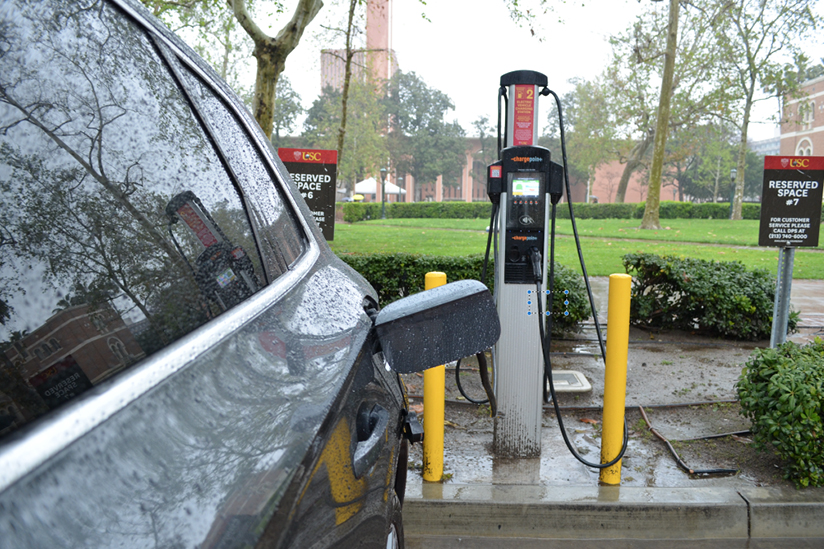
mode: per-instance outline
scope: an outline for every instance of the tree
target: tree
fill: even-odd
[[[413,72],[405,73],[399,71],[389,83],[386,101],[387,113],[390,117],[390,131],[388,135],[388,147],[392,164],[397,172],[411,174],[418,183],[433,182],[441,174],[446,181],[458,179],[465,162],[466,150],[463,129],[457,121],[447,122],[445,116],[447,111],[454,108],[452,101],[446,94],[429,86]]]
[[[275,37],[267,35],[255,22],[247,10],[245,0],[228,0],[240,25],[250,37],[254,45],[253,54],[257,62],[253,104],[253,111],[255,118],[267,136],[271,138],[274,116],[274,100],[277,81],[285,66],[286,57],[297,47],[305,29],[324,5],[321,0],[299,0],[291,19]]]
[[[297,46],[306,28],[313,20],[323,6],[322,0],[296,0],[292,17],[275,36],[268,35],[255,21],[246,0],[227,0],[228,7],[238,25],[243,29],[253,44],[253,55],[256,61],[256,75],[252,103],[252,109],[256,120],[266,135],[271,138],[274,125],[276,88],[278,80],[285,67],[286,58]],[[212,25],[211,21],[201,15],[205,13],[215,13],[217,2],[210,1],[183,3],[170,0],[143,0],[144,4],[166,23],[174,28],[176,22],[194,20],[203,25]],[[279,14],[285,10],[283,2],[276,2],[275,7]],[[230,50],[227,42],[223,52]]]
[[[276,91],[273,124],[273,132],[271,140],[275,148],[279,148],[281,145],[282,137],[294,131],[297,116],[303,113],[303,108],[301,104],[301,99],[298,93],[294,91],[287,76],[281,76],[278,81]]]
[[[595,170],[612,156],[617,146],[614,129],[618,126],[609,111],[604,89],[599,78],[590,81],[575,79],[570,81],[574,86],[574,90],[561,97],[565,136],[567,143],[567,168],[571,180],[575,179],[587,182],[586,202],[591,194],[590,186],[594,178]],[[548,113],[548,145],[557,153],[563,152],[557,139],[561,133],[556,130],[560,127],[560,119],[557,106],[553,101]],[[556,159],[560,161],[560,154],[556,154]]]
[[[294,11],[291,18],[274,37],[266,34],[254,20],[254,7],[245,0],[226,0],[226,4],[218,0],[141,0],[143,4],[172,29],[178,31],[185,28],[198,29],[200,43],[194,45],[195,49],[208,60],[225,80],[230,81],[227,70],[232,53],[242,46],[233,37],[234,25],[239,25],[253,43],[252,53],[256,62],[256,76],[252,98],[252,108],[255,118],[267,136],[271,138],[274,127],[276,88],[287,58],[299,43],[307,26],[314,20],[324,5],[322,0],[295,0]],[[534,23],[539,15],[551,12],[551,7],[546,0],[539,0],[537,8],[524,8],[515,0],[504,0],[513,20],[530,26],[531,33],[535,35]],[[356,5],[362,5],[363,0],[347,0],[346,4],[350,15],[346,32],[347,52],[352,52],[350,39],[354,29],[352,25],[353,15]],[[285,0],[276,0],[273,7],[277,13],[285,13]],[[216,41],[222,47],[220,56],[213,56],[210,49]],[[345,134],[348,108],[344,107],[341,129]],[[228,10],[234,20],[227,18],[221,7]],[[234,88],[241,96],[245,95],[241,86]],[[348,92],[344,89],[343,98],[348,99]],[[347,76],[351,63],[350,59],[347,63]],[[422,5],[426,5],[426,0],[418,0]]]
[[[473,153],[472,177],[478,183],[486,185],[487,179],[487,167],[492,163],[498,159],[498,154],[496,137],[496,130],[489,122],[488,116],[479,116],[472,124],[479,140],[480,149]]]
[[[381,167],[385,167],[389,155],[386,142],[386,125],[385,106],[381,98],[374,93],[376,85],[373,81],[354,79],[350,85],[347,130],[345,134],[343,154],[338,160],[338,183],[351,191],[357,181],[372,176],[377,176]],[[328,86],[308,110],[304,125],[303,138],[308,146],[327,149],[336,149],[340,134],[342,103],[342,94]]]
[[[612,47],[612,61],[603,74],[603,97],[616,141],[628,144],[614,149],[614,153],[625,166],[617,188],[615,201],[623,204],[630,178],[634,172],[643,166],[643,162],[654,136],[652,96],[653,92],[651,84],[658,69],[653,63],[660,55],[657,45],[661,39],[660,24],[653,13],[638,17],[630,29],[610,39]]]
[[[676,129],[668,141],[668,166],[666,172],[672,173],[672,179],[679,191],[679,200],[683,200],[686,194],[695,200],[716,202],[719,196],[724,199],[729,196],[728,189],[730,169],[735,165],[733,161],[733,149],[734,133],[727,125],[715,123],[693,127]]]
[[[361,4],[360,0],[349,0],[349,6],[347,22],[344,33],[345,39],[344,60],[345,66],[343,87],[341,99],[341,120],[338,132],[337,147],[338,160],[339,162],[343,159],[346,130],[348,114],[348,104],[352,73],[352,63],[355,52],[353,44],[353,40],[355,31],[354,25],[355,11],[357,6]]]
[[[671,25],[665,13],[651,12],[638,17],[631,29],[613,38],[613,62],[605,73],[604,82],[612,116],[616,118],[620,132],[634,143],[622,161],[627,163],[619,185],[617,201],[622,201],[631,173],[644,165],[644,158],[655,139],[659,138],[659,149],[664,155],[665,136],[656,135],[680,127],[693,127],[707,122],[713,115],[720,101],[719,86],[713,84],[718,81],[718,47],[712,39],[724,4],[708,1],[692,1],[683,5],[678,13],[679,21],[678,26]],[[656,93],[651,85],[658,77],[662,68],[661,60],[665,57],[664,45],[671,26],[677,29],[677,39],[670,40],[671,45],[677,46],[673,61],[671,90],[663,96],[669,112],[667,123],[658,116],[661,105],[661,89]],[[660,175],[656,181],[650,180],[647,203],[646,220],[641,227],[657,227],[657,197],[660,192]],[[666,156],[662,156],[660,169],[662,174]],[[658,107],[653,103],[654,97],[658,98]]]
[[[810,7],[817,2],[808,0],[734,0],[721,25],[717,29],[716,40],[724,47],[725,56],[721,66],[727,69],[723,83],[733,96],[732,104],[738,108],[727,113],[727,119],[734,123],[740,131],[732,219],[741,219],[742,205],[745,188],[747,137],[753,107],[756,102],[771,97],[782,97],[797,90],[800,82],[797,75],[786,71],[780,61],[792,56],[801,57],[800,46],[813,37],[813,33],[822,23],[821,18],[815,15]],[[755,95],[760,90],[766,92],[765,97],[759,98]]]
[[[678,29],[679,0],[670,0],[664,68],[659,98],[659,102],[654,140],[653,159],[650,177],[650,183],[647,198],[645,202],[645,210],[641,225],[641,229],[660,229],[658,214],[665,147],[668,134],[668,127],[670,115],[670,106],[675,66]]]

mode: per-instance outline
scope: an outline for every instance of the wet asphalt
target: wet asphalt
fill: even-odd
[[[554,413],[544,409],[540,459],[500,459],[491,452],[492,423],[447,431],[445,446],[446,471],[452,476],[444,483],[424,482],[419,471],[410,471],[404,513],[407,547],[705,547],[824,547],[824,489],[799,490],[767,486],[758,479],[740,475],[696,478],[683,472],[666,452],[649,451],[649,442],[630,437],[619,486],[600,486],[598,472],[577,462],[565,447]],[[630,334],[627,380],[627,421],[636,421],[634,407],[645,406],[656,429],[672,440],[745,430],[750,426],[744,418],[703,414],[685,414],[683,407],[668,409],[669,405],[736,400],[735,383],[752,348],[767,346],[769,342],[737,343],[680,333],[653,334],[633,329]],[[577,336],[554,344],[554,368],[582,372],[593,387],[590,392],[559,395],[559,405],[595,409],[603,403],[604,367],[592,326]],[[801,312],[800,331],[788,339],[801,343],[824,333],[824,280],[793,280],[791,306]],[[579,451],[596,461],[600,451],[600,435],[596,425],[575,422],[566,429]],[[591,280],[598,316],[606,323],[609,279],[596,277]]]

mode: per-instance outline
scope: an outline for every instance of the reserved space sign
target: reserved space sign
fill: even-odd
[[[824,184],[824,157],[806,156],[765,156],[759,238],[759,245],[781,247],[814,247],[818,245],[822,202],[822,188]]]
[[[337,163],[337,150],[300,149],[292,148],[280,148],[277,153],[298,187],[300,192],[310,209],[326,240],[331,242],[334,237],[336,189]]]

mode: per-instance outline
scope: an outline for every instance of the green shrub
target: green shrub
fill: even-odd
[[[488,219],[491,214],[491,202],[444,202],[392,203],[387,216],[394,218],[429,218]]]
[[[483,261],[481,254],[459,257],[431,256],[401,253],[385,254],[340,254],[339,257],[368,280],[378,293],[381,307],[398,299],[424,290],[425,273],[436,271],[446,273],[448,282],[467,279],[481,280]],[[558,333],[576,328],[579,323],[589,318],[588,302],[582,277],[576,271],[556,263],[553,303],[553,332]],[[494,262],[490,259],[486,282],[491,291],[494,291]],[[567,295],[563,290],[570,290]]]
[[[629,219],[633,217],[637,205],[628,203],[600,203],[596,204],[578,203],[573,203],[573,211],[576,219]],[[557,218],[562,219],[569,219],[569,207],[567,203],[559,203],[557,209]]]
[[[556,334],[571,331],[576,331],[581,323],[589,318],[591,311],[583,277],[576,271],[563,265],[556,263],[554,273],[555,279],[553,289],[554,293],[552,303],[552,332]]]
[[[714,203],[708,202],[706,203],[694,204],[692,211],[692,218],[699,219],[729,219],[729,203]]]
[[[719,262],[673,256],[660,256],[652,254],[627,254],[622,258],[626,273],[633,275],[633,284],[630,316],[632,324],[644,328],[677,329],[700,332],[732,339],[755,340],[769,338],[771,331],[775,283],[768,271],[760,269],[749,272],[741,262]],[[790,314],[788,330],[793,332],[797,324],[798,313]]]
[[[343,204],[343,213],[345,222],[352,223],[369,219],[376,219],[380,218],[381,208],[381,203],[361,203],[351,202]]]
[[[692,211],[695,204],[688,202],[661,201],[659,205],[659,219],[688,219],[692,217]]]
[[[756,220],[760,219],[761,208],[761,204],[745,203],[742,206],[742,219]]]
[[[743,415],[751,420],[755,445],[760,448],[772,447],[778,456],[787,462],[783,477],[792,481],[799,487],[824,485],[824,425],[822,421],[822,409],[824,405],[824,341],[817,337],[813,343],[803,346],[788,342],[775,349],[756,349],[747,362],[737,384],[737,388]]]
[[[386,203],[386,218],[433,218],[488,219],[491,214],[491,203],[487,201],[471,202],[444,202]],[[729,203],[698,203],[662,201],[660,205],[659,214],[660,219],[692,218],[705,219],[727,219],[729,215]],[[643,219],[645,203],[640,203],[600,203],[596,204],[574,203],[573,208],[576,219]],[[381,203],[343,203],[344,221],[351,223],[371,219],[379,219],[381,214]],[[742,218],[760,220],[760,204],[744,203],[742,207]],[[569,209],[567,203],[559,203],[557,209],[557,219],[569,219]]]
[[[430,218],[473,219],[477,218],[488,219],[491,214],[491,202],[467,202],[456,201],[452,202],[446,202],[386,203],[386,218]],[[381,215],[382,204],[378,202],[366,203],[353,203],[343,203],[344,221],[351,223],[372,219],[379,219]]]

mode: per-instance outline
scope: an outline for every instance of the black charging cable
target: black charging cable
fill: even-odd
[[[552,328],[552,298],[554,294],[554,247],[556,204],[551,205],[551,224],[550,265],[548,278],[549,290],[549,296],[546,316],[548,327],[545,333],[544,326],[544,318],[541,295],[541,252],[536,248],[530,249],[530,259],[533,266],[533,274],[539,299],[537,299],[539,329],[544,363],[544,373],[549,385],[551,398],[562,436],[567,447],[574,457],[584,465],[597,469],[603,469],[613,466],[623,458],[628,444],[628,426],[624,417],[624,430],[622,447],[617,457],[604,464],[590,462],[580,455],[570,440],[562,418],[552,377],[552,368],[549,350],[551,341],[548,337]]]
[[[541,95],[551,95],[554,97],[558,110],[560,138],[562,153],[563,172],[566,192],[568,199],[567,203],[570,215],[574,238],[584,281],[590,303],[591,312],[595,326],[602,357],[605,363],[606,359],[606,354],[605,345],[601,328],[594,302],[591,286],[584,260],[578,231],[573,209],[571,197],[571,187],[569,179],[567,153],[565,141],[565,135],[561,102],[559,96],[553,91],[548,88],[544,88],[541,92]]]
[[[545,373],[550,390],[550,395],[562,435],[566,445],[575,458],[586,466],[598,469],[604,469],[614,465],[623,458],[628,444],[628,425],[624,417],[623,440],[621,450],[616,458],[605,464],[597,464],[586,460],[577,451],[569,439],[560,411],[553,380],[550,354],[552,322],[552,306],[554,295],[554,261],[556,214],[556,206],[562,195],[558,194],[551,194],[551,222],[550,251],[548,281],[548,302],[546,319],[548,330],[544,330],[544,316],[541,303],[542,299],[538,299],[539,326]],[[584,260],[571,199],[571,187],[569,181],[568,166],[561,101],[556,93],[548,88],[543,88],[541,95],[553,95],[558,109],[563,169],[571,222],[579,259],[595,325],[602,357],[606,364],[606,353],[604,341]],[[540,297],[542,276],[540,251],[536,248],[531,248],[530,255],[538,294]]]

